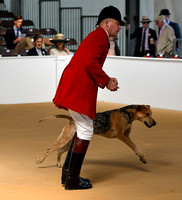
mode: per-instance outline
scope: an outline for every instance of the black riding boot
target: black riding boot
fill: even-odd
[[[61,183],[64,185],[66,181],[66,177],[68,173],[68,169],[69,165],[72,152],[73,145],[75,141],[76,137],[77,139],[77,134],[75,131],[75,133],[69,147],[66,158],[65,157],[65,161],[64,164],[62,168],[62,172]]]
[[[92,188],[92,184],[89,182],[83,181],[85,180],[79,177],[83,161],[88,147],[90,141],[88,140],[84,140],[77,138],[76,139],[73,148],[70,162],[69,167],[68,173],[66,178],[65,187],[66,190],[86,189]]]
[[[64,185],[66,181],[66,177],[68,173],[68,169],[70,161],[70,160],[72,153],[73,146],[75,141],[77,137],[77,133],[75,133],[73,138],[70,144],[69,150],[68,150],[66,158],[64,164],[62,168],[62,172],[61,183]],[[83,181],[90,183],[90,180],[88,179],[82,178],[80,177],[82,180]]]

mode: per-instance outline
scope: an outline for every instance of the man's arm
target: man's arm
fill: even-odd
[[[168,37],[167,35],[168,39],[168,44],[166,48],[166,51],[164,51],[170,54],[173,50],[173,46],[174,46],[173,42],[176,37],[175,36],[174,30],[171,28],[169,29],[168,30]]]
[[[14,49],[16,45],[15,45],[14,41],[16,38],[14,32],[14,31],[15,30],[11,29],[7,31],[5,36],[6,44],[8,49]]]

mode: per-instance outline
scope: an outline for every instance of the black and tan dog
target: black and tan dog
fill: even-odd
[[[130,105],[121,108],[103,112],[97,113],[95,118],[93,122],[94,124],[94,134],[95,134],[109,138],[117,138],[122,141],[126,144],[133,150],[143,163],[147,163],[142,152],[141,152],[130,138],[129,135],[131,131],[132,127],[132,123],[134,120],[138,120],[142,122],[149,128],[156,125],[156,123],[152,117],[152,112],[149,105]],[[42,163],[47,156],[54,151],[58,150],[57,161],[57,166],[61,168],[60,160],[63,153],[67,151],[71,140],[74,135],[76,128],[74,122],[70,116],[64,115],[56,115],[41,119],[39,122],[49,119],[61,118],[65,118],[69,120],[68,124],[64,127],[55,144],[46,150],[46,151],[40,158],[36,160],[37,165],[38,164]]]

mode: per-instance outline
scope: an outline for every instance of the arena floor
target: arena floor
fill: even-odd
[[[47,121],[40,124],[37,122],[40,118],[54,114],[63,113],[67,113],[66,111],[60,110],[54,107],[53,103],[42,103],[38,104],[6,105],[0,105],[0,199],[5,200],[102,200],[182,200],[182,194],[182,112],[159,109],[152,108],[154,118],[157,122],[156,126],[150,129],[140,122],[134,122],[131,137],[144,153],[145,157],[148,162],[146,165],[140,162],[138,158],[130,148],[120,141],[116,139],[108,139],[98,136],[93,136],[86,156],[84,162],[81,175],[88,178],[92,181],[93,188],[89,190],[71,191],[67,191],[61,186],[60,181],[61,170],[56,167],[56,152],[52,153],[43,163],[39,165],[35,164],[35,160],[50,146],[55,142],[62,128],[67,121],[64,119],[59,119]],[[123,106],[124,105],[99,102],[98,104],[97,111],[103,111]],[[65,154],[63,156],[62,163],[64,162]]]

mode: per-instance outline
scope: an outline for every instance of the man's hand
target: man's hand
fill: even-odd
[[[131,24],[127,24],[126,29],[129,30],[131,26],[129,25]]]
[[[19,37],[14,40],[14,44],[21,42],[23,39],[23,37]]]
[[[117,91],[118,88],[119,90],[118,83],[118,82],[116,78],[111,78],[110,80],[106,85],[107,89],[111,91]]]

